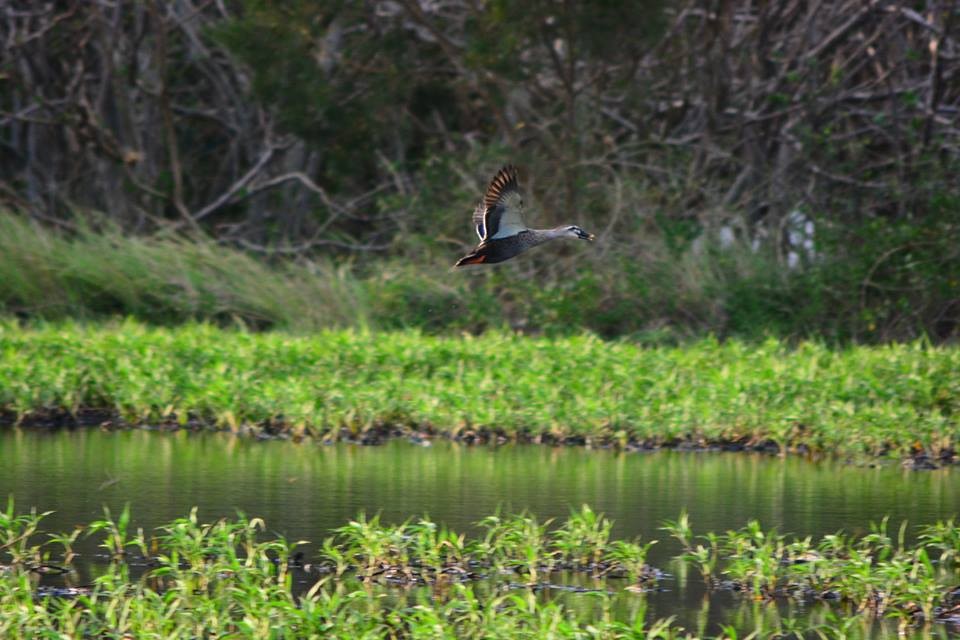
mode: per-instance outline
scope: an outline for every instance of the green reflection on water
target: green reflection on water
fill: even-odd
[[[384,522],[398,522],[425,513],[455,529],[471,531],[473,523],[502,506],[512,511],[528,509],[542,519],[565,516],[570,508],[585,503],[615,519],[614,536],[661,540],[651,551],[650,562],[676,575],[664,584],[670,591],[645,596],[649,615],[675,615],[689,630],[702,627],[707,619],[749,629],[770,619],[772,608],[758,608],[727,593],[704,602],[699,576],[669,561],[678,550],[658,527],[686,509],[697,532],[737,529],[752,517],[783,532],[817,536],[843,529],[857,534],[887,514],[896,526],[903,518],[920,525],[956,515],[960,504],[960,476],[955,469],[911,473],[894,466],[867,469],[826,462],[745,454],[659,452],[626,454],[581,449],[522,446],[472,448],[442,441],[425,448],[398,441],[377,447],[262,442],[220,434],[136,432],[6,430],[0,434],[0,494],[14,495],[19,509],[55,510],[44,524],[45,531],[66,531],[100,517],[105,504],[116,514],[129,501],[133,526],[148,529],[185,515],[196,505],[204,521],[241,512],[265,518],[269,528],[290,538],[320,542],[331,528],[342,525],[360,511],[381,512]],[[627,615],[640,609],[638,595],[623,599],[621,610]],[[589,599],[558,595],[574,607],[590,608]]]

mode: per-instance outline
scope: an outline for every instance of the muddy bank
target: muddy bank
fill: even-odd
[[[276,439],[331,444],[342,441],[372,447],[394,439],[404,439],[421,446],[429,446],[434,439],[444,439],[470,446],[520,444],[607,449],[628,452],[649,452],[661,450],[704,452],[744,452],[774,455],[794,455],[813,459],[836,458],[858,464],[872,465],[897,459],[904,468],[922,471],[960,463],[960,459],[952,448],[931,451],[916,445],[907,456],[890,457],[896,450],[892,445],[871,456],[834,455],[800,440],[785,444],[769,439],[751,437],[713,438],[691,433],[680,437],[638,439],[622,430],[590,435],[528,430],[510,430],[462,425],[449,429],[442,429],[430,424],[414,424],[408,421],[377,422],[370,426],[325,428],[292,424],[281,417],[255,423],[241,423],[232,427],[218,424],[212,419],[190,414],[184,421],[173,415],[159,422],[138,422],[125,419],[118,412],[105,409],[85,408],[74,412],[58,409],[36,411],[20,416],[9,410],[0,411],[0,428],[16,426],[32,429],[61,429],[96,428],[105,430],[138,429],[161,431],[228,431],[240,436],[263,440]]]

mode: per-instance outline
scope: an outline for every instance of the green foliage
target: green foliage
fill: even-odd
[[[634,58],[664,26],[663,1],[653,0],[623,3],[612,0],[596,0],[574,3],[557,3],[544,0],[522,3],[497,0],[470,16],[466,31],[466,51],[472,68],[488,71],[512,80],[534,80],[538,73],[542,73],[545,60],[522,55],[539,45],[561,39],[575,51],[575,55],[585,61]]]
[[[753,345],[735,341],[704,340],[679,347],[645,347],[626,341],[604,341],[592,336],[545,338],[490,331],[481,336],[435,337],[413,332],[324,331],[305,337],[280,332],[259,334],[195,324],[163,330],[128,321],[108,326],[68,324],[0,325],[0,408],[21,420],[84,409],[105,410],[128,422],[182,424],[193,418],[210,427],[250,433],[268,432],[334,438],[401,429],[426,430],[456,438],[468,431],[486,439],[502,433],[512,438],[575,439],[618,446],[675,444],[691,441],[859,456],[912,456],[918,448],[933,457],[951,454],[957,444],[960,391],[955,371],[960,370],[960,349],[919,343],[833,349],[814,342],[791,346],[772,339]]]
[[[425,517],[395,525],[383,525],[378,515],[368,518],[362,512],[355,520],[335,530],[336,536],[325,541],[320,561],[325,568],[341,576],[352,569],[362,581],[398,584],[426,584],[460,582],[483,579],[486,575],[479,570],[498,575],[517,575],[524,578],[526,586],[536,586],[545,576],[562,572],[587,572],[596,577],[605,576],[643,578],[654,583],[658,574],[645,563],[646,553],[651,544],[609,540],[610,521],[584,506],[580,512],[574,512],[566,522],[551,530],[551,521],[541,523],[529,514],[504,515],[499,512],[480,520],[481,538],[468,539]]]
[[[799,269],[784,269],[773,255],[739,245],[725,247],[687,242],[673,250],[661,244],[583,247],[555,247],[488,270],[451,271],[457,251],[440,247],[428,232],[432,225],[443,236],[470,232],[441,205],[442,192],[430,188],[421,193],[425,213],[400,251],[411,256],[336,264],[329,260],[268,263],[207,239],[164,236],[141,238],[125,236],[109,224],[99,230],[87,225],[68,235],[33,225],[21,217],[0,213],[0,311],[22,317],[51,319],[129,316],[160,325],[201,319],[227,325],[307,331],[328,327],[419,329],[432,333],[477,332],[508,327],[533,333],[566,334],[591,331],[605,337],[631,336],[648,342],[672,342],[709,333],[746,338],[821,336],[833,342],[878,342],[929,332],[934,339],[947,339],[958,330],[952,301],[960,287],[960,255],[947,246],[959,230],[946,213],[923,224],[871,225],[857,243],[824,227],[824,241],[838,244],[821,258]],[[449,175],[449,167],[435,165],[437,183]],[[469,208],[468,194],[459,194],[464,212]]]
[[[708,334],[724,337],[823,337],[831,341],[948,340],[958,337],[958,165],[949,110],[957,101],[950,54],[924,45],[932,34],[949,32],[950,11],[932,11],[927,22],[869,11],[821,47],[812,34],[833,33],[847,8],[832,2],[806,20],[756,4],[697,1],[682,11],[661,0],[430,2],[357,3],[340,0],[240,0],[161,9],[156,3],[135,3],[113,15],[90,3],[40,16],[31,37],[21,38],[17,12],[0,21],[8,51],[0,64],[2,110],[2,137],[10,144],[2,198],[4,206],[72,231],[82,211],[100,211],[117,225],[98,236],[86,227],[62,235],[19,221],[0,220],[0,309],[30,317],[131,315],[163,324],[191,319],[297,329],[348,325],[458,333],[507,326],[533,332],[634,336],[667,341]],[[449,273],[449,265],[473,243],[468,217],[486,180],[505,161],[523,166],[530,222],[542,227],[573,221],[598,234],[597,244],[543,248],[494,269],[500,275]],[[860,56],[863,41],[873,42],[877,60],[887,60],[884,90],[850,108],[849,97],[878,82]],[[193,243],[171,238],[172,229],[195,229],[266,255],[270,267],[197,234]],[[87,74],[61,63],[69,50]]]
[[[924,327],[932,339],[946,339],[957,334],[960,323],[956,300],[960,293],[960,253],[949,244],[960,232],[960,199],[943,193],[931,195],[925,215],[914,214],[891,220],[882,218],[872,219],[852,228],[825,223],[821,234],[824,259],[795,281],[797,297],[803,295],[817,302],[806,312],[808,326],[815,326],[825,317],[833,317],[838,337],[862,340],[892,339],[912,327]]]
[[[109,224],[102,230],[83,225],[75,234],[68,236],[50,232],[19,217],[0,214],[0,306],[6,314],[47,318],[65,317],[90,318],[120,314],[131,315],[159,325],[201,319],[228,324],[240,323],[252,327],[285,326],[291,328],[346,325],[356,326],[364,324],[363,297],[354,287],[357,282],[344,271],[324,262],[295,267],[291,265],[273,268],[241,252],[221,246],[210,240],[193,241],[172,236],[149,239],[126,236]]]
[[[0,511],[0,549],[14,565],[29,565],[39,563],[41,545],[31,544],[33,538],[38,532],[40,523],[44,517],[52,512],[37,513],[35,509],[31,509],[30,514],[18,514],[15,509],[15,504],[13,498],[9,496],[6,511]]]
[[[399,6],[373,13],[367,5],[333,0],[278,3],[246,0],[235,16],[208,29],[210,35],[252,70],[254,97],[277,114],[280,125],[322,152],[326,170],[323,175],[334,189],[371,182],[381,169],[371,149],[403,149],[404,163],[412,167],[431,157],[442,144],[443,131],[463,132],[473,126],[488,131],[497,126],[492,108],[478,108],[476,79],[498,78],[484,98],[496,98],[506,85],[502,81],[532,81],[546,73],[556,73],[553,58],[545,53],[561,38],[580,60],[594,64],[620,64],[627,56],[634,60],[663,26],[662,0],[627,3],[602,0],[580,3],[531,2],[523,3],[496,2],[463,10],[462,28],[433,11]],[[442,121],[441,132],[432,126]]]
[[[416,524],[382,525],[377,518],[358,517],[325,543],[316,562],[304,562],[295,551],[306,542],[291,543],[281,538],[263,539],[265,523],[256,517],[201,523],[195,508],[188,516],[161,527],[151,546],[141,546],[142,558],[120,557],[102,570],[93,587],[39,587],[26,581],[30,568],[17,565],[0,573],[0,633],[5,637],[84,637],[97,635],[176,638],[215,637],[383,637],[402,629],[402,637],[515,637],[521,632],[536,637],[580,638],[589,633],[608,638],[678,637],[682,630],[665,620],[652,623],[653,636],[637,635],[647,624],[643,618],[629,626],[614,620],[611,597],[603,591],[593,595],[599,619],[584,619],[561,605],[536,599],[531,592],[517,596],[515,586],[500,593],[461,582],[490,579],[467,570],[473,567],[501,568],[525,557],[524,546],[534,544],[543,550],[551,547],[552,536],[541,526],[529,531],[527,516],[504,516],[504,527],[509,531],[533,533],[535,539],[504,539],[491,557],[482,552],[486,548],[423,517]],[[423,576],[431,582],[454,582],[441,591],[415,593],[407,606],[392,604],[344,575],[352,569],[365,583],[392,570],[395,575]],[[109,515],[87,527],[93,536],[103,536],[102,547],[113,548],[115,533],[126,528],[127,511],[116,521]],[[34,515],[17,515],[10,500],[8,518],[0,519],[0,540],[15,539],[23,534],[21,524],[35,519]],[[131,582],[126,563],[134,561],[150,565],[142,579]],[[351,566],[331,576],[327,573],[333,550],[337,560],[353,558]],[[292,574],[313,584],[304,594],[293,592]],[[0,546],[13,559],[17,552]]]
[[[605,517],[584,506],[552,531],[528,514],[496,514],[482,520],[480,536],[471,538],[447,530],[427,517],[393,526],[361,515],[327,540],[315,555],[301,551],[309,543],[265,536],[266,522],[242,516],[203,523],[196,512],[160,527],[150,542],[100,568],[93,585],[74,586],[68,573],[66,586],[49,586],[30,577],[40,565],[23,562],[18,540],[38,532],[36,513],[18,514],[11,499],[0,521],[0,541],[18,541],[0,546],[0,575],[0,633],[5,637],[247,637],[406,637],[699,638],[668,620],[649,620],[643,596],[625,593],[634,589],[618,580],[596,581],[603,589],[576,596],[592,600],[587,610],[538,596],[532,585],[511,582],[505,568],[528,570],[535,554],[538,569],[557,581],[568,572],[587,569],[567,564],[570,532],[584,532],[583,554],[612,567],[601,578],[632,576],[628,561],[638,562],[643,547],[608,537]],[[885,521],[860,538],[834,534],[817,541],[788,537],[751,522],[739,530],[706,534],[705,558],[686,560],[711,563],[720,571],[708,573],[708,601],[722,588],[761,599],[840,602],[807,621],[779,619],[769,631],[780,637],[858,637],[856,626],[868,626],[876,616],[896,620],[903,635],[918,624],[930,624],[951,605],[958,568],[955,555],[933,562],[937,550],[954,545],[960,535],[950,521],[923,527],[918,542],[912,546],[888,536]],[[87,527],[109,549],[130,518],[126,512],[115,521],[110,514]],[[70,554],[52,555],[60,543],[52,538],[28,554],[70,565]],[[615,608],[611,588],[639,602],[628,623]],[[729,639],[743,631],[739,623],[725,626],[721,637]],[[144,567],[142,576],[131,580],[132,565]],[[670,529],[690,526],[683,515]],[[343,571],[331,572],[345,558],[351,559]],[[409,590],[418,583],[430,588]]]
[[[954,605],[953,586],[960,568],[954,555],[957,532],[952,520],[920,528],[919,544],[911,547],[905,544],[906,522],[901,526],[898,540],[894,541],[887,533],[887,520],[871,525],[872,532],[857,539],[838,534],[828,535],[815,544],[809,537],[800,539],[765,530],[754,520],[741,529],[720,534],[709,533],[701,537],[707,544],[690,545],[685,515],[679,521],[666,523],[666,528],[683,541],[686,548],[684,561],[696,563],[710,588],[743,591],[758,599],[793,598],[806,601],[824,599],[851,604],[854,610],[899,619],[902,627],[919,623],[931,624],[946,605]],[[938,550],[943,552],[937,565],[931,559]]]
[[[91,522],[87,531],[87,535],[93,535],[102,531],[107,533],[101,545],[115,559],[122,557],[126,552],[126,547],[134,545],[143,548],[142,536],[133,540],[128,540],[128,530],[130,518],[129,505],[127,503],[117,520],[113,519],[108,508],[104,506],[104,519]]]
[[[374,157],[368,150],[393,143],[395,135],[403,137],[407,128],[401,112],[390,107],[413,102],[421,91],[428,90],[406,72],[414,66],[412,56],[426,52],[415,49],[413,40],[404,38],[401,30],[372,33],[369,13],[364,6],[338,0],[275,3],[258,0],[247,0],[235,19],[218,23],[209,30],[212,37],[240,59],[253,73],[253,94],[255,99],[272,106],[281,128],[295,134],[315,148],[322,149],[328,176],[336,187],[368,181],[375,170]],[[336,63],[343,54],[341,47],[349,52],[348,69]],[[325,40],[333,29],[338,35]]]

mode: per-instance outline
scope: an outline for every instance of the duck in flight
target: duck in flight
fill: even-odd
[[[474,250],[456,263],[455,267],[473,264],[490,264],[505,261],[535,246],[557,238],[573,238],[591,241],[595,238],[577,225],[565,225],[550,229],[529,229],[522,219],[523,200],[519,191],[516,167],[507,164],[494,176],[483,198],[474,211],[473,219],[480,242]]]

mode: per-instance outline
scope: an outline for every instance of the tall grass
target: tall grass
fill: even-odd
[[[253,327],[277,326],[293,329],[311,329],[324,326],[363,326],[367,316],[364,296],[346,268],[337,268],[328,263],[314,263],[304,266],[269,266],[247,254],[221,246],[209,240],[189,240],[171,235],[146,238],[124,235],[114,228],[96,229],[83,224],[73,235],[61,234],[31,223],[21,217],[0,214],[0,309],[17,315],[44,318],[76,317],[81,318],[128,315],[163,324],[202,319],[225,323],[240,322]]]
[[[643,347],[627,341],[604,341],[592,336],[545,338],[490,331],[482,336],[440,337],[413,332],[323,331],[311,336],[226,330],[207,325],[154,328],[132,321],[109,325],[52,324],[36,325],[0,324],[0,408],[14,421],[97,408],[130,423],[188,424],[225,429],[327,438],[374,436],[390,432],[426,431],[469,440],[492,438],[637,446],[716,444],[849,455],[952,456],[960,433],[960,348],[919,343],[833,349],[814,342],[791,346],[772,339],[759,344],[705,340],[678,347]]]
[[[0,311],[23,317],[48,319],[129,316],[160,325],[201,319],[219,324],[304,331],[336,327],[389,329],[418,328],[428,332],[473,332],[508,327],[529,332],[579,333],[586,329],[607,337],[631,335],[662,342],[710,332],[756,336],[767,330],[799,334],[803,327],[771,325],[774,319],[792,315],[796,306],[766,292],[783,291],[785,284],[774,260],[741,248],[673,251],[662,239],[638,233],[635,237],[602,241],[588,247],[561,246],[487,269],[451,271],[451,265],[462,248],[415,236],[386,256],[356,262],[265,260],[204,237],[186,238],[163,234],[147,237],[125,235],[107,222],[96,228],[88,221],[69,233],[53,230],[16,215],[0,212]]]

